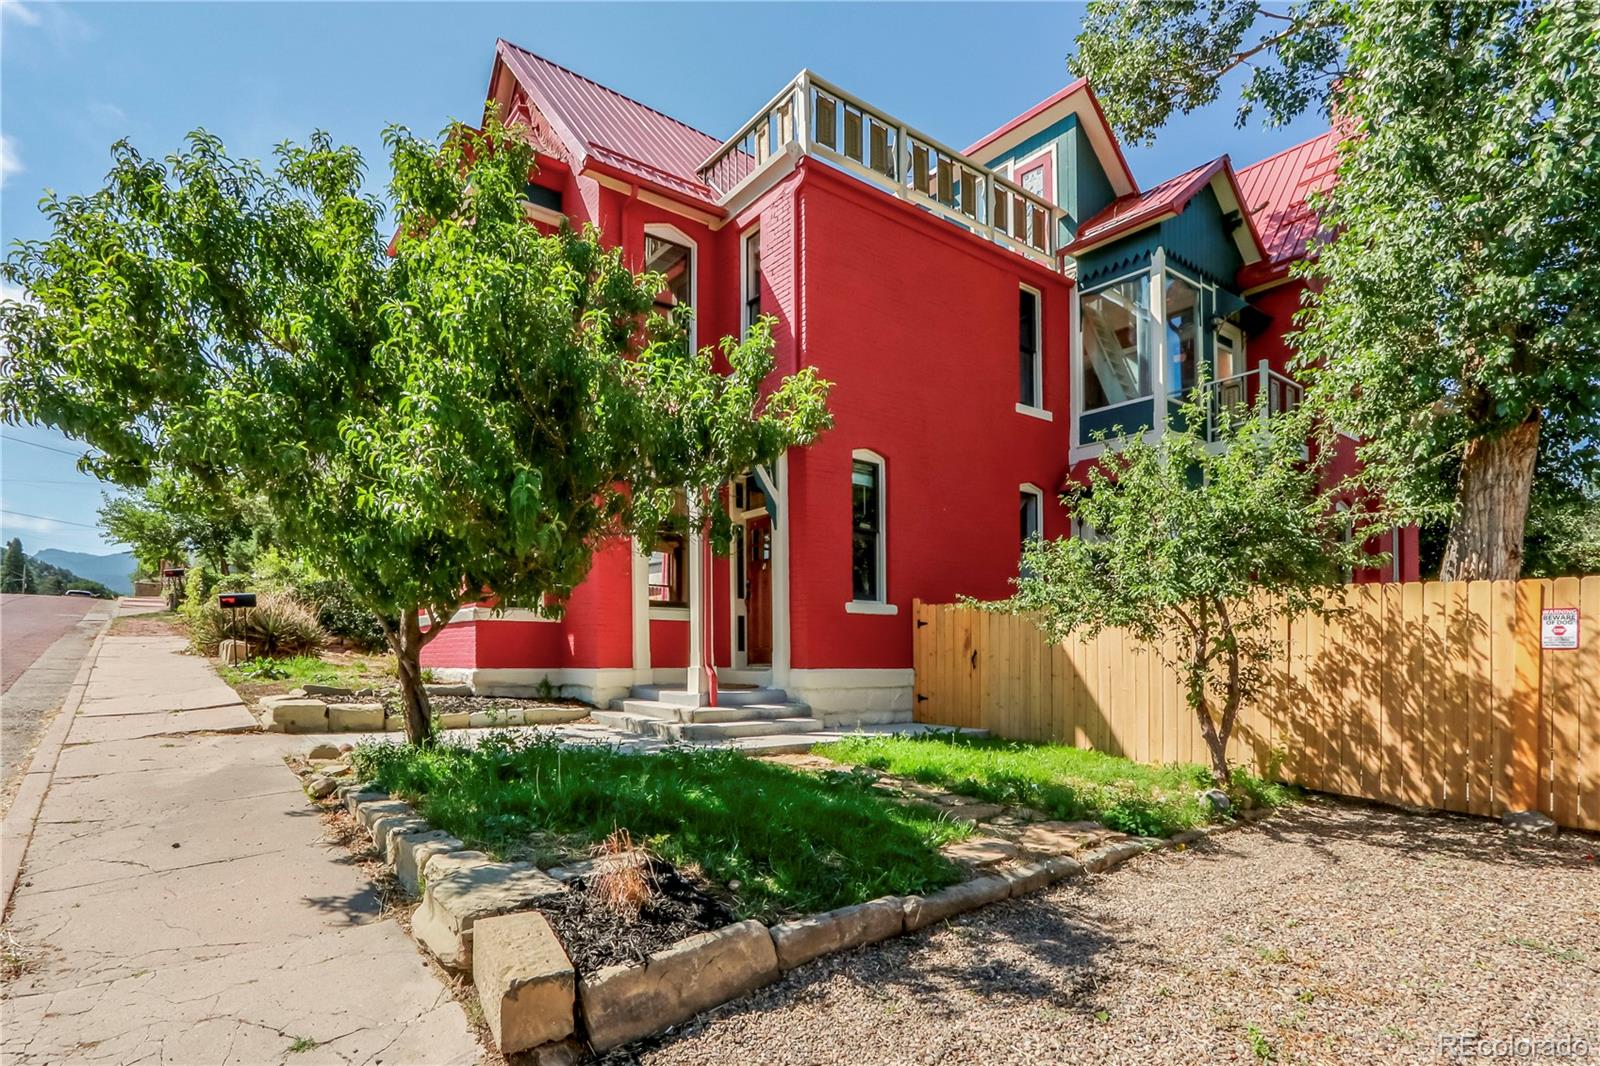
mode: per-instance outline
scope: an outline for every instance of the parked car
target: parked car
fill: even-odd
[[[81,589],[69,589],[62,593],[66,596],[73,596],[94,598],[95,594],[89,590]]]

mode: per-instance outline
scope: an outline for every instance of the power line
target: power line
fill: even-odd
[[[51,479],[30,479],[5,477],[1,479],[6,485],[19,484],[48,485],[56,485],[103,489],[108,485],[104,482],[94,481]]]
[[[78,452],[73,450],[16,437],[0,435],[0,439],[6,442],[19,443],[80,458],[84,457],[86,453]]]
[[[0,508],[0,513],[17,517],[22,517],[93,529],[100,529],[99,525],[64,520],[48,516],[44,516]]]

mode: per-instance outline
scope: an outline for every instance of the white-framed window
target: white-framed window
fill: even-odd
[[[664,314],[678,307],[686,307],[691,313],[687,328],[687,340],[691,352],[697,349],[697,331],[693,313],[696,308],[698,255],[696,242],[674,226],[662,223],[652,223],[645,226],[644,270],[664,274],[665,284],[655,301],[655,309]]]
[[[886,507],[885,462],[882,456],[867,450],[852,451],[851,486],[851,538],[852,604],[886,604],[886,536],[885,521]]]
[[[1019,488],[1019,525],[1020,545],[1025,549],[1030,541],[1043,538],[1043,507],[1044,495],[1041,489],[1030,483],[1024,483]]]
[[[1042,300],[1040,292],[1023,285],[1019,290],[1018,350],[1019,360],[1019,406],[1039,410],[1043,410],[1042,319]]]
[[[1174,395],[1187,395],[1198,382],[1198,366],[1201,355],[1201,328],[1200,324],[1201,298],[1199,287],[1169,269],[1165,273],[1164,311],[1166,318],[1166,350],[1168,391]]]
[[[762,284],[760,234],[759,229],[751,229],[743,238],[743,248],[741,277],[742,299],[742,326],[746,332],[753,326],[762,313],[761,300],[761,290]]]
[[[1081,374],[1082,400],[1080,411],[1089,412],[1154,395],[1154,343],[1150,306],[1150,274],[1141,272],[1081,295],[1079,313],[1082,360]]]

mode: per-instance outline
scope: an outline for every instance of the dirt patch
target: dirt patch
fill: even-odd
[[[641,963],[651,954],[695,934],[720,928],[734,921],[734,916],[723,904],[703,892],[667,862],[651,858],[647,876],[655,888],[654,898],[641,908],[637,921],[625,922],[607,906],[582,878],[570,882],[570,891],[539,907],[551,924],[580,975],[593,973],[608,965]]]
[[[112,621],[110,631],[111,636],[145,637],[158,636],[178,636],[187,637],[188,633],[177,614],[172,612],[119,616]]]

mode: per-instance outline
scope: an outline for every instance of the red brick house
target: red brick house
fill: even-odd
[[[603,706],[622,699],[621,724],[697,723],[747,719],[749,732],[911,719],[911,600],[1006,596],[1027,536],[1068,536],[1071,525],[1056,496],[1074,464],[1093,457],[1085,426],[1107,427],[1106,410],[1129,417],[1122,429],[1160,432],[1152,397],[1176,390],[1220,343],[1243,372],[1247,334],[1281,376],[1283,355],[1255,333],[1284,327],[1273,310],[1252,319],[1240,280],[1271,265],[1286,243],[1265,244],[1240,176],[1223,160],[1141,194],[1088,84],[1074,83],[960,152],[804,71],[729,139],[704,134],[512,44],[499,41],[488,96],[509,120],[526,125],[539,154],[527,210],[537,224],[592,223],[636,265],[669,275],[662,302],[691,305],[697,345],[743,329],[760,314],[774,315],[778,375],[811,365],[832,382],[833,430],[726,489],[737,532],[731,557],[710,559],[696,538],[606,548],[558,621],[528,610],[464,607],[424,652],[424,665],[493,694],[552,687]],[[1132,329],[1113,320],[1128,294],[1161,286]],[[1087,372],[1079,309],[1086,291],[1097,323]],[[1160,330],[1161,299],[1183,283],[1188,303]],[[706,708],[713,683],[735,707]]]

